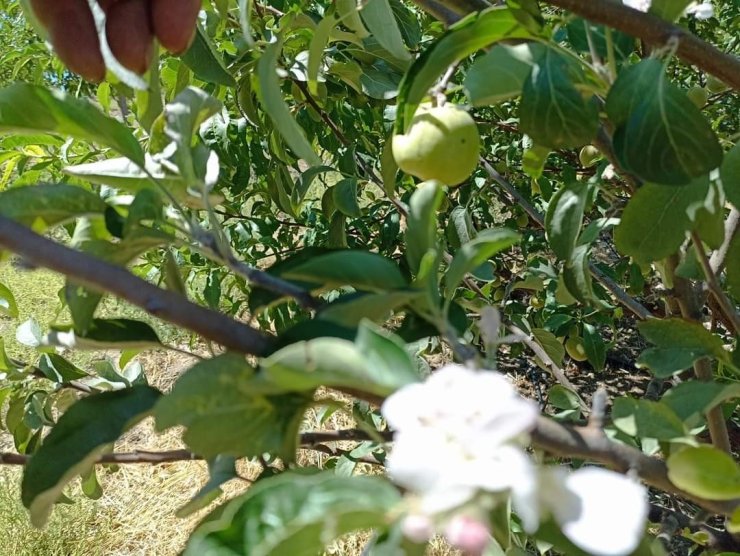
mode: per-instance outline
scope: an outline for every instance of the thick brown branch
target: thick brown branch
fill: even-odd
[[[562,424],[548,418],[540,417],[531,436],[533,444],[539,448],[558,456],[588,460],[600,463],[620,472],[633,471],[647,484],[666,492],[677,494],[692,501],[707,510],[718,514],[729,515],[740,506],[740,499],[724,501],[707,500],[682,491],[672,484],[668,477],[667,467],[663,460],[648,456],[636,448],[610,440],[601,431],[588,427],[574,427]]]
[[[95,290],[114,294],[158,317],[194,332],[231,350],[254,355],[266,355],[272,346],[272,338],[246,325],[219,313],[195,304],[173,292],[161,289],[133,275],[124,268],[104,262],[87,254],[76,251],[52,241],[5,217],[0,216],[0,247],[16,253],[35,265],[53,270],[73,279],[76,283]]]

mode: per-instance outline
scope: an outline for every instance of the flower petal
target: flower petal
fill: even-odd
[[[550,508],[556,520],[560,525],[564,534],[577,546],[597,556],[618,556],[630,554],[639,544],[644,534],[648,509],[648,503],[646,489],[638,483],[623,475],[600,468],[588,467],[579,470],[569,475],[565,480],[565,487],[573,498]]]

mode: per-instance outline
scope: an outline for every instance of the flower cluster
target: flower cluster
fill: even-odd
[[[692,15],[698,19],[703,20],[713,17],[714,11],[711,2],[693,2],[683,11],[687,15]],[[652,4],[652,0],[623,0],[623,4],[639,11],[648,12]]]
[[[627,477],[599,468],[584,468],[570,474],[563,468],[537,467],[526,453],[527,434],[536,424],[540,412],[535,404],[520,397],[506,377],[493,371],[474,371],[458,365],[449,365],[433,373],[425,382],[404,387],[386,400],[381,410],[388,423],[396,432],[393,449],[388,461],[388,472],[391,479],[407,490],[408,511],[403,523],[404,534],[420,543],[441,532],[452,545],[470,554],[482,554],[490,539],[490,526],[487,517],[493,507],[511,497],[512,505],[528,534],[536,532],[541,522],[551,516],[574,545],[594,554],[615,555],[631,553],[642,538],[647,512],[646,489]]]

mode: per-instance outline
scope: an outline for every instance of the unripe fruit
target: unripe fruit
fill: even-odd
[[[38,20],[47,28],[50,40],[56,53],[69,69],[86,79],[93,82],[99,82],[104,79],[106,70],[93,17],[86,0],[31,0],[31,6]]]
[[[693,104],[698,108],[703,108],[706,104],[708,100],[709,94],[708,89],[698,86],[694,86],[689,89],[686,94]]]
[[[450,104],[439,107],[421,106],[417,111],[406,134],[394,136],[392,140],[392,151],[395,160],[401,170],[425,181],[435,179],[449,186],[457,185],[469,178],[478,164],[480,140],[475,122],[465,110]]]
[[[579,155],[579,160],[581,165],[585,168],[591,167],[596,164],[601,157],[600,151],[595,147],[591,145],[586,145],[580,150]]]
[[[174,54],[180,54],[187,50],[195,35],[197,17],[201,7],[201,0],[151,0],[151,10],[152,22],[155,35],[164,48]]]
[[[524,213],[516,217],[516,223],[518,227],[526,227],[529,223],[529,219],[528,214]]]
[[[565,343],[565,347],[566,351],[570,357],[574,360],[582,362],[587,360],[587,356],[583,344],[582,339],[578,337],[571,336]]]
[[[138,74],[145,73],[151,61],[154,45],[154,37],[149,15],[149,6],[147,0],[121,0],[108,8],[106,23],[106,37],[111,51],[120,64],[126,68]]]

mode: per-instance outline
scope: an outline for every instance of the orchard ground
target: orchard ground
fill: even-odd
[[[99,500],[91,500],[82,494],[78,481],[68,493],[75,503],[57,505],[45,530],[33,529],[20,499],[21,469],[8,466],[0,467],[0,553],[18,556],[166,556],[178,554],[201,518],[226,499],[237,495],[249,487],[247,482],[236,480],[226,484],[224,495],[207,508],[184,519],[175,517],[175,512],[192,498],[208,479],[206,463],[197,461],[150,465],[124,465],[115,471],[99,468],[97,473],[104,493]],[[55,293],[64,285],[60,277],[43,270],[28,272],[6,263],[0,267],[0,278],[17,293],[20,313],[18,321],[0,317],[0,336],[13,339],[18,325],[32,316],[46,315],[50,322],[57,319],[60,303]],[[187,355],[159,350],[142,353],[139,357],[150,383],[167,392],[175,380],[194,362]],[[157,434],[149,419],[133,429],[116,446],[117,451],[142,450],[160,451],[184,448],[178,429]],[[154,325],[162,338],[169,342],[187,343],[187,338],[178,337],[176,330],[134,309],[107,297],[103,309],[105,313],[141,318]],[[305,428],[312,430],[330,430],[352,428],[354,424],[348,412],[335,412],[322,424],[316,411],[311,411],[306,419]],[[326,555],[360,555],[368,535],[359,533],[340,540],[327,549]],[[11,355],[20,359],[32,351],[11,339],[6,347]],[[301,451],[302,464],[319,464],[323,454]],[[12,441],[7,432],[0,432],[0,451],[14,451]],[[456,555],[440,541],[433,545],[432,556]],[[260,468],[242,463],[238,471],[245,478],[254,477]],[[78,352],[70,360],[83,367],[94,360],[89,356]]]

